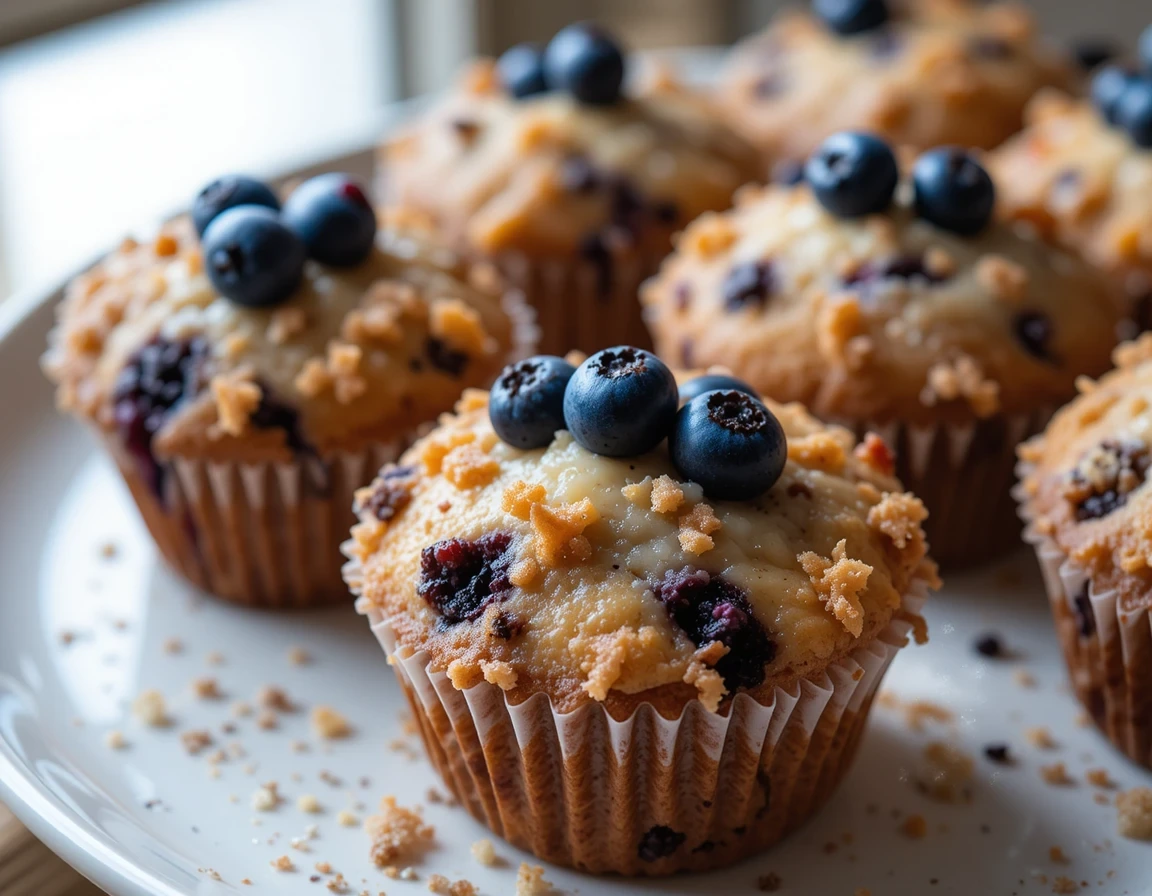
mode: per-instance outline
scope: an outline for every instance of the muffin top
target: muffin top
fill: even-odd
[[[1021,128],[1024,105],[1041,86],[1066,84],[1069,75],[1064,61],[1037,42],[1031,14],[1016,5],[975,3],[968,0],[911,0],[886,4],[838,4],[843,7],[878,6],[881,11],[857,22],[822,21],[817,16],[795,11],[780,15],[769,29],[737,45],[716,93],[734,126],[776,162],[805,159],[823,137],[842,128],[868,129],[898,144],[921,148],[947,143],[984,148],[994,147]]]
[[[820,203],[807,183],[744,190],[731,212],[703,216],[684,232],[675,251],[641,295],[659,353],[687,366],[724,364],[761,391],[783,401],[803,401],[816,416],[834,420],[934,424],[1031,411],[1068,400],[1078,374],[1096,375],[1106,369],[1121,312],[1097,274],[1074,258],[994,223],[970,235],[935,225],[914,210],[910,185],[901,186],[893,203],[882,211],[851,217],[833,214]]]
[[[402,135],[382,146],[379,156],[381,190],[388,204],[422,213],[459,246],[488,255],[513,252],[566,260],[576,255],[595,261],[606,253],[666,252],[671,234],[704,211],[729,207],[735,189],[762,176],[763,167],[756,153],[710,110],[707,102],[659,75],[637,92],[603,105],[579,101],[569,91],[553,90],[516,98],[503,83],[494,60],[473,63],[457,88]]]
[[[300,284],[274,307],[250,307],[222,296],[205,270],[205,257],[191,221],[183,217],[167,225],[150,242],[129,241],[69,285],[43,365],[58,387],[58,405],[127,440],[129,447],[160,457],[176,455],[235,461],[288,461],[299,451],[355,450],[371,440],[392,440],[451,406],[465,385],[487,384],[509,358],[517,326],[493,277],[473,276],[455,257],[415,234],[379,234],[362,262],[341,268],[307,260]]]
[[[1152,491],[1147,484],[1152,462],[1152,334],[1145,334],[1134,342],[1122,345],[1115,351],[1116,369],[1094,382],[1086,379],[1080,383],[1081,394],[1055,416],[1045,432],[1019,447],[1024,467],[1022,490],[1036,531],[1051,538],[1077,564],[1087,570],[1096,591],[1117,590],[1123,608],[1131,612],[1152,605]]]
[[[1067,247],[1117,278],[1145,326],[1152,321],[1152,208],[1152,148],[1140,147],[1124,129],[1110,125],[1090,102],[1074,99],[1055,90],[1039,95],[1028,108],[1028,128],[990,156],[990,164],[1001,186],[1000,209],[1007,220],[1025,222],[1049,239]]]
[[[635,456],[609,457],[583,448],[575,433],[559,429],[545,446],[524,451],[501,440],[492,426],[488,394],[471,389],[442,424],[358,495],[359,522],[346,549],[355,561],[348,571],[362,610],[377,609],[396,629],[402,654],[422,651],[462,689],[484,680],[502,687],[513,704],[544,691],[561,712],[598,700],[620,719],[646,701],[671,718],[696,697],[714,711],[738,690],[764,695],[822,668],[878,635],[892,619],[903,617],[924,629],[902,606],[902,597],[918,584],[936,581],[920,525],[926,516],[923,505],[892,478],[892,457],[874,435],[857,447],[848,431],[822,426],[798,406],[769,404],[787,437],[787,459],[774,486],[748,500],[714,500],[678,473],[666,441]]]

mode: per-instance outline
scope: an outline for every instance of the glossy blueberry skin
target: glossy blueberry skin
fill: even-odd
[[[743,392],[754,397],[760,398],[755,389],[743,381],[733,376],[724,374],[705,374],[684,382],[679,388],[679,397],[681,402],[687,402],[706,392],[718,390],[733,390]]]
[[[337,267],[351,267],[363,262],[372,251],[377,228],[376,215],[362,185],[356,178],[340,173],[328,173],[311,178],[300,185],[285,201],[282,213],[282,220],[303,242],[312,258],[324,264]]]
[[[1109,65],[1102,69],[1093,77],[1091,85],[1091,98],[1093,104],[1104,119],[1111,124],[1117,124],[1120,103],[1126,92],[1137,81],[1137,76],[1118,65]]]
[[[1135,144],[1143,148],[1152,148],[1152,75],[1135,80],[1126,90],[1120,100],[1116,111],[1117,123],[1129,136]]]
[[[212,221],[203,236],[202,248],[206,271],[215,288],[224,296],[240,305],[256,308],[274,306],[286,300],[300,285],[306,256],[305,246],[297,236],[283,224],[275,211],[261,206],[238,206],[222,213]]]
[[[489,415],[494,430],[503,441],[515,447],[526,450],[545,447],[551,443],[557,431],[565,429],[564,400],[566,388],[576,368],[562,358],[553,356],[535,356],[505,367],[491,389],[489,401]]]
[[[889,10],[885,0],[815,0],[814,5],[815,12],[830,29],[842,35],[853,35],[876,29],[887,23],[889,19]]]
[[[553,88],[565,90],[580,102],[590,105],[613,105],[620,100],[625,71],[624,55],[619,45],[605,32],[591,23],[577,23],[566,27],[556,34],[547,46],[544,56],[545,81]]]
[[[941,229],[964,235],[973,235],[984,229],[991,220],[995,203],[995,187],[989,175],[973,156],[960,148],[944,147],[925,152],[913,166],[914,205],[918,215]]]
[[[192,220],[198,235],[202,236],[212,220],[225,210],[242,205],[253,205],[266,207],[278,211],[281,206],[276,194],[264,183],[254,178],[243,175],[229,175],[220,178],[205,186],[195,198],[191,211]]]
[[[787,457],[786,437],[778,420],[759,400],[743,392],[732,390],[714,390],[695,397],[679,410],[669,441],[669,450],[673,463],[681,476],[701,485],[707,497],[719,500],[751,500],[763,494],[777,482],[783,471]]]
[[[830,212],[840,217],[853,218],[884,211],[891,204],[899,179],[899,169],[891,148],[882,140],[872,135],[858,132],[841,132],[826,139],[805,165],[805,176],[818,201]]]
[[[630,346],[619,346],[596,353],[579,366],[569,382],[564,396],[564,418],[571,434],[580,445],[596,454],[613,457],[629,457],[646,453],[667,437],[676,415],[679,402],[676,380],[668,367],[651,353]]]
[[[545,75],[543,50],[535,43],[523,43],[512,47],[501,55],[497,63],[497,74],[506,91],[515,98],[520,99],[547,92],[549,88]]]

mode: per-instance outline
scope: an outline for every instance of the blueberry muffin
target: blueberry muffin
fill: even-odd
[[[353,492],[411,443],[420,427],[452,407],[463,386],[487,384],[518,350],[530,327],[516,298],[504,296],[493,278],[468,269],[417,235],[377,234],[376,217],[359,184],[335,173],[304,182],[283,204],[264,183],[235,176],[215,182],[198,197],[190,215],[177,219],[146,242],[128,241],[68,287],[44,362],[62,409],[92,424],[119,467],[164,558],[190,582],[222,598],[255,605],[300,606],[347,599],[340,575],[339,543],[346,537]]]
[[[990,165],[1003,187],[999,201],[1001,213],[1009,221],[1026,223],[1048,239],[1080,255],[1110,277],[1129,303],[1134,326],[1141,331],[1152,327],[1152,61],[1147,60],[1147,74],[1141,76],[1116,66],[1102,69],[1093,81],[1092,101],[1079,100],[1053,90],[1037,97],[1028,109],[1028,127],[991,156]]]
[[[538,314],[544,350],[561,353],[575,347],[589,352],[623,341],[647,341],[636,300],[638,285],[670,250],[671,235],[702,212],[729,207],[735,189],[762,176],[762,165],[755,151],[717,118],[704,97],[696,96],[660,76],[636,91],[623,91],[625,56],[610,38],[590,25],[576,25],[561,31],[544,51],[528,46],[516,47],[499,60],[473,63],[457,89],[379,151],[380,189],[387,203],[439,230],[462,253],[494,262],[526,295]]]
[[[813,13],[784,12],[766,31],[741,43],[734,50],[716,94],[734,127],[755,143],[786,178],[829,134],[842,129],[867,129],[897,144],[921,150],[946,143],[991,149],[1021,128],[1024,106],[1040,87],[1066,84],[1070,76],[1064,59],[1037,41],[1032,17],[1022,7],[1001,3],[987,5],[967,0],[816,0]]]
[[[1056,415],[1045,432],[1021,447],[1021,485],[1017,491],[1027,528],[1026,539],[1036,547],[1075,692],[1096,724],[1124,754],[1152,769],[1152,490],[1147,485],[1152,462],[1152,335],[1146,334],[1139,341],[1121,346],[1116,353],[1117,369],[1096,382],[1084,381],[1080,395]]]
[[[882,673],[910,631],[925,634],[918,608],[936,577],[921,528],[925,508],[892,477],[892,460],[880,440],[821,425],[798,406],[761,402],[744,383],[715,377],[678,383],[660,360],[638,348],[604,349],[576,368],[559,357],[535,357],[505,370],[489,394],[466,392],[456,411],[360,494],[346,573],[408,696],[433,763],[464,807],[512,843],[550,861],[594,872],[657,875],[722,866],[763,849],[801,823],[827,798],[849,767]]]
[[[971,563],[1011,546],[1019,533],[1010,496],[1016,443],[1042,426],[1053,409],[1073,395],[1075,378],[1107,369],[1120,311],[1098,274],[1075,259],[990,221],[995,187],[974,157],[955,149],[930,150],[917,161],[903,186],[892,151],[875,137],[844,132],[829,139],[808,163],[805,183],[746,190],[729,213],[704,216],[685,230],[676,250],[642,294],[658,353],[684,366],[724,365],[765,394],[782,401],[801,401],[822,419],[881,433],[898,452],[898,474],[933,513],[927,531],[941,564]]]

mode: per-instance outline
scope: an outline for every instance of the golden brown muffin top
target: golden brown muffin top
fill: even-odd
[[[806,185],[743,190],[733,211],[701,217],[682,234],[676,250],[641,294],[659,354],[686,366],[724,365],[766,394],[783,401],[801,401],[824,420],[925,423],[960,422],[1058,405],[1074,393],[1075,377],[1107,370],[1121,312],[1100,275],[1072,257],[995,223],[974,237],[944,231],[913,214],[903,188],[889,212],[852,219],[839,218],[823,208]]]
[[[713,711],[737,689],[763,696],[805,674],[814,673],[879,634],[892,619],[903,616],[902,598],[919,583],[936,582],[921,526],[926,510],[892,478],[891,455],[875,436],[857,446],[848,431],[822,426],[798,406],[770,405],[788,436],[788,461],[781,479],[761,497],[747,501],[707,501],[698,485],[679,480],[664,444],[641,456],[617,459],[591,454],[562,430],[548,447],[524,452],[500,441],[488,420],[487,393],[470,390],[452,415],[358,495],[359,524],[353,530],[349,576],[363,611],[378,610],[396,631],[403,656],[421,651],[461,689],[486,680],[503,688],[514,704],[543,691],[562,712],[596,700],[621,718],[640,702],[651,702],[671,717],[697,697]],[[724,643],[709,635],[719,625],[734,627]]]

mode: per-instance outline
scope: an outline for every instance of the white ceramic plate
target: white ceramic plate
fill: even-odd
[[[176,580],[162,567],[117,477],[78,425],[57,415],[38,364],[56,294],[0,306],[0,620],[0,795],[37,834],[86,875],[115,894],[168,896],[258,891],[286,894],[326,892],[312,867],[323,861],[344,874],[352,892],[422,893],[429,873],[473,880],[485,894],[511,894],[516,866],[532,858],[498,843],[504,866],[484,869],[471,858],[470,845],[487,834],[461,810],[428,802],[427,792],[440,784],[401,724],[401,696],[374,640],[352,609],[305,615],[267,615],[219,605]],[[1084,781],[1085,770],[1104,767],[1119,786],[1151,785],[1152,776],[1123,761],[1096,733],[1078,724],[1079,708],[1068,694],[1033,559],[1023,552],[997,569],[954,579],[930,607],[931,645],[903,651],[889,677],[887,691],[903,700],[932,700],[954,716],[915,731],[892,705],[878,708],[855,768],[829,806],[793,838],[757,860],[711,875],[650,882],[591,878],[555,868],[546,874],[560,891],[574,893],[752,893],[761,875],[778,874],[783,892],[811,894],[997,894],[1050,892],[1061,875],[1099,894],[1152,894],[1152,846],[1118,839],[1111,796]],[[437,832],[437,846],[418,867],[420,882],[391,881],[369,863],[366,834],[336,820],[345,808],[362,819],[383,794],[395,794],[403,805],[422,803]],[[931,775],[923,750],[932,741],[950,741],[976,760],[969,801],[944,805],[922,793]],[[230,714],[234,700],[251,700],[263,684],[281,685],[301,707],[270,732]],[[324,745],[309,733],[307,709],[322,702],[336,707],[356,726],[353,737]],[[174,724],[163,731],[142,727],[128,710],[132,698],[151,687],[166,695]],[[218,746],[240,745],[246,755],[217,764],[186,754],[179,735],[190,729],[209,729]],[[973,638],[988,630],[999,632],[1017,653],[1012,661],[987,661],[973,652]],[[250,797],[266,781],[277,781],[286,800],[273,812],[254,811]],[[201,676],[215,677],[226,697],[215,701],[194,699],[189,683]],[[1017,764],[999,767],[982,757],[984,745],[1010,743]],[[1075,783],[1062,788],[1044,783],[1040,768],[1063,761]],[[1059,747],[1039,750],[1024,735],[1029,726],[1046,726]],[[915,813],[927,819],[928,835],[913,841],[899,829]],[[297,810],[297,797],[308,794],[318,797],[324,812],[313,816]],[[306,853],[290,846],[313,823],[319,828]],[[104,741],[109,731],[123,731],[128,747],[114,752]],[[305,648],[314,661],[299,667],[288,660],[292,647]],[[276,872],[269,861],[288,854],[297,871]],[[182,653],[165,652],[170,638],[181,639]],[[1053,861],[1050,848],[1060,847],[1070,863]],[[1019,684],[1021,669],[1036,680],[1033,688]]]

